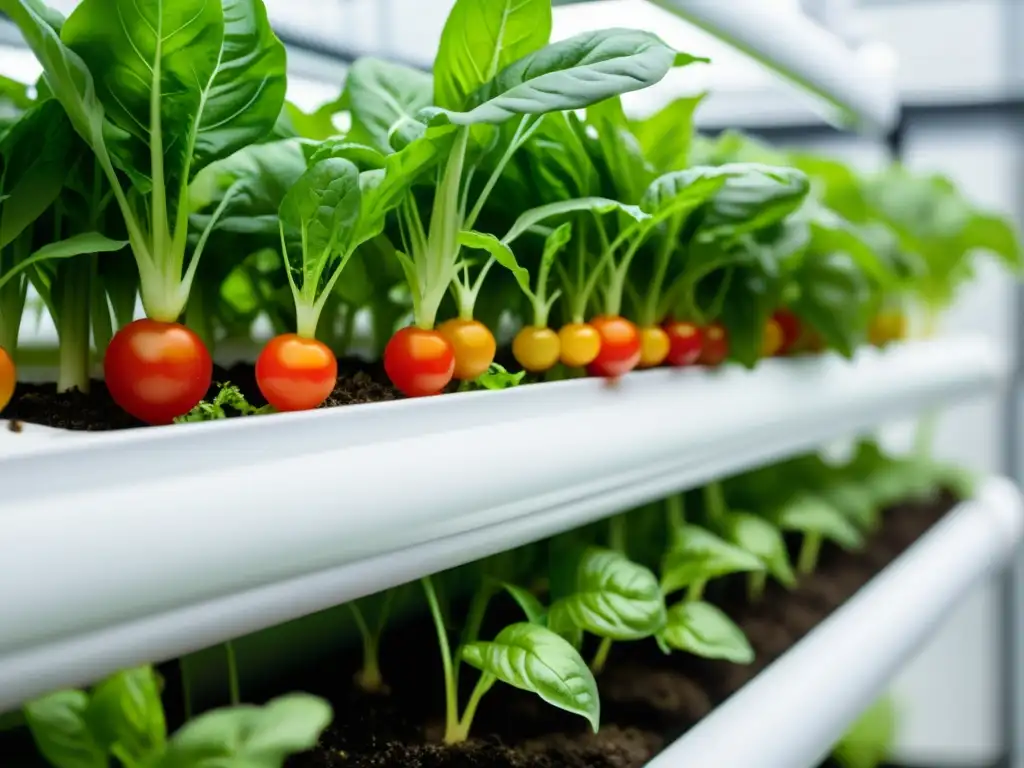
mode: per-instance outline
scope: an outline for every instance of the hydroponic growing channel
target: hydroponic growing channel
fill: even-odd
[[[806,764],[823,757],[942,608],[1010,553],[1020,537],[1020,506],[1012,490],[934,461],[926,421],[914,452],[892,456],[866,438],[838,461],[813,454],[825,443],[998,387],[1007,372],[1002,353],[981,340],[924,338],[983,250],[1020,271],[1021,245],[1007,220],[974,207],[946,180],[893,167],[867,177],[826,158],[776,150],[735,133],[707,139],[692,130],[700,98],[681,99],[642,119],[626,114],[620,96],[658,83],[674,68],[708,66],[700,51],[678,52],[650,31],[607,28],[551,42],[551,0],[459,0],[448,17],[431,74],[378,58],[356,60],[337,99],[310,114],[286,101],[286,55],[259,0],[81,1],[66,19],[36,0],[0,0],[45,72],[34,86],[5,80],[0,185],[0,396],[9,428],[1,435],[0,581],[25,586],[0,601],[0,709],[21,709],[25,726],[3,737],[61,768],[260,766],[402,765],[637,766],[691,749],[697,764],[750,767],[714,734],[750,701],[806,672],[806,659],[878,603],[881,587],[908,591],[945,556],[949,590],[876,639],[893,649],[876,657],[841,707],[790,754]],[[867,126],[887,125],[891,103],[862,87],[834,93],[791,60],[783,68]],[[57,348],[18,345],[30,294],[57,331]],[[669,751],[665,746],[782,653],[782,659]],[[216,678],[226,679],[230,708],[206,712]],[[660,686],[690,704],[661,711],[648,694]],[[689,14],[716,28],[738,16]],[[640,698],[622,676],[650,683]],[[751,48],[751,28],[729,35]],[[575,717],[552,721],[549,704]]]

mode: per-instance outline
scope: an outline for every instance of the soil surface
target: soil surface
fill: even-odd
[[[114,402],[102,381],[92,380],[88,395],[75,390],[57,394],[55,384],[19,383],[9,404],[2,415],[13,423],[22,422],[79,431],[105,431],[147,426],[126,413]],[[330,407],[388,401],[403,397],[389,382],[381,364],[370,364],[357,359],[341,359],[339,363],[339,379],[333,392],[321,407]],[[260,406],[267,405],[256,383],[254,365],[240,364],[227,369],[215,365],[211,387],[205,399],[212,401],[223,383],[233,384],[241,390],[250,404]]]
[[[946,494],[934,502],[901,505],[887,512],[883,529],[861,553],[846,553],[826,545],[817,571],[792,593],[770,585],[763,601],[753,607],[746,602],[743,579],[723,579],[710,585],[707,598],[718,603],[746,632],[756,652],[756,661],[748,667],[707,661],[679,653],[664,657],[650,641],[614,645],[605,671],[598,678],[602,704],[601,732],[593,734],[582,720],[550,707],[535,697],[498,683],[484,698],[473,727],[473,739],[454,748],[439,744],[443,718],[443,687],[434,627],[425,618],[388,628],[382,650],[382,669],[391,691],[388,695],[365,694],[352,685],[353,675],[361,660],[354,650],[310,665],[305,672],[271,684],[265,691],[243,691],[244,699],[258,701],[296,689],[327,697],[335,708],[334,722],[315,751],[289,759],[286,768],[640,768],[830,614],[937,522],[956,502]],[[19,768],[41,767],[25,731],[0,732],[0,755],[12,757]],[[182,718],[177,663],[160,666],[166,681],[164,698],[171,729],[178,727]],[[513,605],[494,600],[482,637],[491,637],[503,623],[522,619]],[[465,669],[462,684],[472,686],[477,673]],[[829,762],[822,768],[840,768]]]
[[[762,603],[752,606],[746,602],[744,580],[722,580],[716,595],[708,594],[744,629],[756,652],[756,660],[750,667],[707,661],[682,654],[662,655],[653,642],[615,644],[605,670],[598,678],[602,704],[602,724],[599,734],[592,734],[582,719],[562,713],[529,694],[499,684],[485,697],[473,726],[473,738],[462,746],[448,747],[438,743],[442,724],[443,687],[433,627],[425,621],[387,634],[382,654],[383,673],[392,691],[387,697],[362,694],[350,683],[359,657],[328,660],[301,680],[288,680],[292,688],[324,695],[335,705],[335,721],[315,752],[293,758],[287,768],[639,768],[789,648],[893,560],[949,510],[955,501],[946,495],[934,503],[901,505],[887,513],[885,527],[862,553],[846,553],[826,546],[819,569],[792,593],[771,585]],[[505,621],[519,619],[511,605],[504,616],[497,602],[488,621],[492,633]],[[472,685],[476,672],[468,671],[462,683]]]

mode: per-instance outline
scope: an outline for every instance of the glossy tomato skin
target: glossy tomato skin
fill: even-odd
[[[453,347],[446,338],[436,331],[410,326],[396,332],[385,347],[384,358],[385,371],[396,388],[409,397],[419,397],[439,394],[451,381],[455,370],[455,357]]]
[[[558,333],[560,345],[560,359],[563,364],[569,367],[584,367],[590,364],[598,355],[601,349],[601,337],[597,329],[587,323],[569,323],[561,327]]]
[[[114,401],[129,414],[152,425],[170,424],[175,417],[188,413],[207,394],[212,378],[212,360],[206,347],[194,332],[181,324],[139,319],[125,326],[115,334],[106,351],[104,361],[104,373],[106,384]]]
[[[771,319],[778,325],[782,335],[782,341],[780,346],[775,354],[784,355],[792,351],[802,337],[802,324],[799,318],[791,311],[787,309],[779,309],[773,314]]]
[[[559,335],[549,328],[536,326],[526,326],[520,330],[514,338],[512,349],[514,357],[524,370],[533,373],[541,373],[551,369],[558,362],[561,349]]]
[[[693,323],[682,321],[669,321],[664,327],[669,340],[669,351],[666,360],[670,366],[683,367],[695,364],[700,356],[703,345],[703,340],[700,328]]]
[[[719,323],[711,323],[702,330],[703,344],[701,353],[698,359],[699,364],[712,367],[717,366],[724,362],[728,355],[729,349],[728,333],[725,327]]]
[[[13,396],[17,379],[16,367],[11,357],[5,349],[0,346],[0,411],[2,411],[9,403]]]
[[[259,389],[270,405],[282,412],[314,409],[323,403],[333,390],[337,381],[337,360],[329,348],[321,342],[294,334],[282,334],[270,340],[263,349],[257,360],[255,372]]]
[[[587,368],[589,375],[610,378],[622,376],[634,369],[639,364],[641,357],[641,336],[636,324],[620,316],[598,316],[591,321],[591,325],[598,331],[601,337],[601,349],[598,355]]]
[[[762,341],[761,356],[766,358],[775,356],[779,353],[783,346],[784,342],[784,333],[779,323],[770,317],[766,322],[763,334]]]
[[[671,348],[671,341],[666,331],[658,326],[648,326],[640,329],[641,339],[641,354],[638,368],[651,368],[659,366],[666,361]]]
[[[438,333],[445,337],[452,347],[455,359],[454,378],[461,381],[473,381],[486,372],[494,360],[496,352],[496,341],[490,330],[482,323],[473,319],[465,320],[455,318],[442,323],[438,328]]]

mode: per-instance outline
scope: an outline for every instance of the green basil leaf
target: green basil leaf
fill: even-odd
[[[514,254],[507,244],[491,234],[468,230],[459,232],[458,241],[460,246],[483,250],[489,253],[495,260],[499,264],[511,272],[520,286],[528,291],[530,277],[528,271],[519,265]]]
[[[400,129],[403,123],[413,122],[417,113],[432,103],[433,79],[428,73],[383,59],[364,57],[353,63],[346,76],[345,92],[352,120],[352,126],[346,141],[367,143],[384,154],[389,154],[392,150],[389,140],[393,132]]]
[[[678,531],[676,541],[663,558],[661,573],[661,589],[666,596],[700,581],[707,581],[733,573],[761,571],[766,568],[758,557],[730,543],[701,527],[686,524]]]
[[[469,644],[462,649],[462,657],[468,664],[514,687],[535,693],[545,701],[559,708],[586,718],[596,733],[600,719],[600,705],[597,684],[587,665],[575,648],[553,631],[531,623],[517,623],[504,628],[492,642],[477,642]]]
[[[464,108],[470,95],[493,78],[504,68],[548,43],[552,26],[551,0],[457,0],[450,12],[443,30],[434,64],[434,103],[443,108],[458,110]]]
[[[644,155],[659,173],[684,169],[690,165],[690,149],[694,132],[694,113],[708,94],[703,93],[696,96],[676,99],[646,119],[631,122],[630,125]]]
[[[845,549],[854,550],[863,546],[864,540],[857,528],[836,508],[820,497],[809,493],[801,493],[792,497],[769,513],[769,517],[773,523],[783,530],[817,534],[834,542]]]
[[[877,702],[861,715],[836,746],[833,752],[833,757],[839,768],[879,768],[884,765],[892,753],[897,734],[897,715],[893,701],[885,696]]]
[[[879,510],[874,504],[870,493],[865,489],[861,483],[852,482],[833,482],[817,492],[825,502],[835,507],[860,530],[867,531],[874,531],[880,522]]]
[[[503,583],[502,586],[515,601],[523,611],[526,616],[529,623],[544,626],[546,619],[546,610],[537,597],[531,592],[513,584]]]
[[[631,561],[620,552],[592,547],[585,552],[577,568],[575,592],[556,603],[578,627],[593,634],[614,640],[639,640],[655,634],[665,624],[665,605],[657,578],[649,569]]]
[[[65,690],[44,696],[25,705],[24,714],[27,725],[39,752],[54,768],[109,768],[106,752],[92,734],[85,717],[89,702],[88,694],[77,690]]]
[[[750,163],[723,165],[720,170],[726,177],[726,181],[712,199],[704,226],[705,235],[712,237],[734,237],[764,228],[780,221],[798,209],[802,204],[810,189],[809,181],[806,175],[798,169]]]
[[[729,172],[717,167],[703,166],[664,174],[653,180],[644,193],[641,204],[642,209],[651,214],[664,213],[670,210],[676,215],[687,215],[693,210],[706,202],[720,191],[728,178]]]
[[[503,238],[503,242],[509,244],[542,222],[552,218],[578,212],[591,212],[598,216],[612,212],[621,212],[635,221],[645,221],[651,217],[637,206],[629,205],[604,197],[586,197],[555,202],[527,210],[520,215]]]
[[[658,640],[671,648],[709,659],[719,659],[738,664],[750,664],[754,659],[754,652],[742,630],[720,609],[708,603],[687,601],[676,604],[668,610],[666,626],[658,633]]]
[[[1019,271],[1024,267],[1024,250],[1021,245],[1019,234],[1010,220],[1004,217],[983,213],[975,212],[969,219],[964,232],[965,248],[970,249],[980,249],[996,255],[1010,270]]]
[[[336,266],[353,246],[353,236],[359,222],[362,202],[358,171],[352,163],[340,158],[330,158],[310,167],[287,193],[282,201],[279,214],[282,229],[289,240],[298,237],[303,246],[297,255],[294,248],[289,248],[286,256],[296,287],[314,297],[326,275],[328,281]]]
[[[167,730],[157,675],[151,667],[141,667],[116,673],[103,681],[93,689],[85,716],[100,745],[115,755],[126,755],[137,765],[147,764],[162,754],[166,744]]]
[[[169,745],[164,759],[158,763],[158,768],[222,768],[226,766],[244,766],[248,768],[281,768],[286,758],[294,754],[312,749],[333,717],[330,705],[320,698],[302,694],[294,694],[274,699],[263,707],[243,706],[211,711],[191,721],[175,734]]]
[[[583,629],[575,623],[572,614],[564,601],[559,600],[550,607],[546,619],[547,627],[570,643],[575,649],[581,649],[583,642]]]
[[[748,513],[731,511],[726,514],[723,525],[725,538],[737,546],[754,555],[763,562],[769,573],[782,584],[788,588],[795,586],[796,582],[784,540],[779,529],[767,520]]]
[[[653,34],[634,30],[608,29],[585,33],[547,46],[516,61],[479,89],[468,101],[466,111],[434,110],[429,118],[464,125],[480,123],[501,123],[516,115],[542,114],[586,107],[615,95],[644,88],[661,80],[675,64],[676,53]]]
[[[800,287],[800,293],[792,303],[792,310],[822,334],[828,345],[850,358],[866,334],[866,328],[870,315],[872,293],[865,277],[851,257],[843,253],[809,254],[792,276]]]

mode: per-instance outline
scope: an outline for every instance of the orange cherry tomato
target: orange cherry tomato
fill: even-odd
[[[585,323],[570,323],[563,326],[558,333],[560,345],[560,359],[563,364],[570,367],[583,367],[589,365],[599,354],[601,347],[601,335],[592,325]]]
[[[765,325],[762,339],[761,356],[766,358],[774,356],[779,353],[784,343],[784,335],[781,327],[779,323],[773,319],[769,318]]]
[[[671,348],[671,341],[666,331],[658,326],[649,326],[641,329],[641,355],[638,367],[643,368],[650,368],[659,366],[666,360]]]
[[[897,311],[882,311],[872,319],[869,329],[869,342],[875,346],[881,347],[906,338],[907,322],[904,314]]]
[[[681,367],[692,365],[698,361],[703,345],[703,341],[700,328],[693,323],[681,321],[670,321],[664,326],[669,339],[670,345],[667,361],[670,366]]]
[[[701,365],[710,366],[718,366],[728,357],[729,345],[727,330],[719,323],[712,323],[704,328],[702,334],[704,343],[698,361]]]
[[[289,333],[272,338],[265,346],[258,357],[255,370],[257,383],[262,394],[277,411],[296,411],[314,409],[323,403],[333,390],[337,381],[337,359],[328,347],[320,341]]]
[[[773,314],[772,319],[778,324],[782,334],[782,344],[775,354],[784,355],[792,351],[795,346],[800,339],[802,334],[802,325],[800,319],[791,311],[787,309],[779,309]]]
[[[512,351],[518,363],[527,371],[533,373],[540,373],[549,370],[558,362],[561,348],[559,336],[551,328],[535,326],[526,326],[519,331],[513,340]]]
[[[429,396],[439,394],[451,381],[455,368],[455,357],[453,347],[443,335],[436,331],[411,326],[401,329],[394,334],[385,348],[384,357],[385,371],[395,387],[408,397]]]
[[[452,346],[455,359],[454,378],[461,381],[473,381],[486,372],[494,360],[496,352],[496,341],[490,330],[482,323],[475,320],[451,319],[441,324],[437,330]]]
[[[631,371],[639,364],[641,357],[641,339],[639,330],[635,324],[620,316],[600,316],[592,319],[591,324],[601,335],[601,348],[599,354],[588,367],[588,373],[593,376],[610,377],[619,377]]]
[[[128,324],[115,334],[106,351],[104,361],[104,374],[107,387],[114,401],[129,414],[149,424],[170,424],[174,418],[188,413],[208,392],[212,377],[212,361],[208,351],[197,335],[181,324],[141,319]]]
[[[6,350],[0,347],[0,412],[8,405],[13,396],[17,378],[16,367],[11,357]]]

